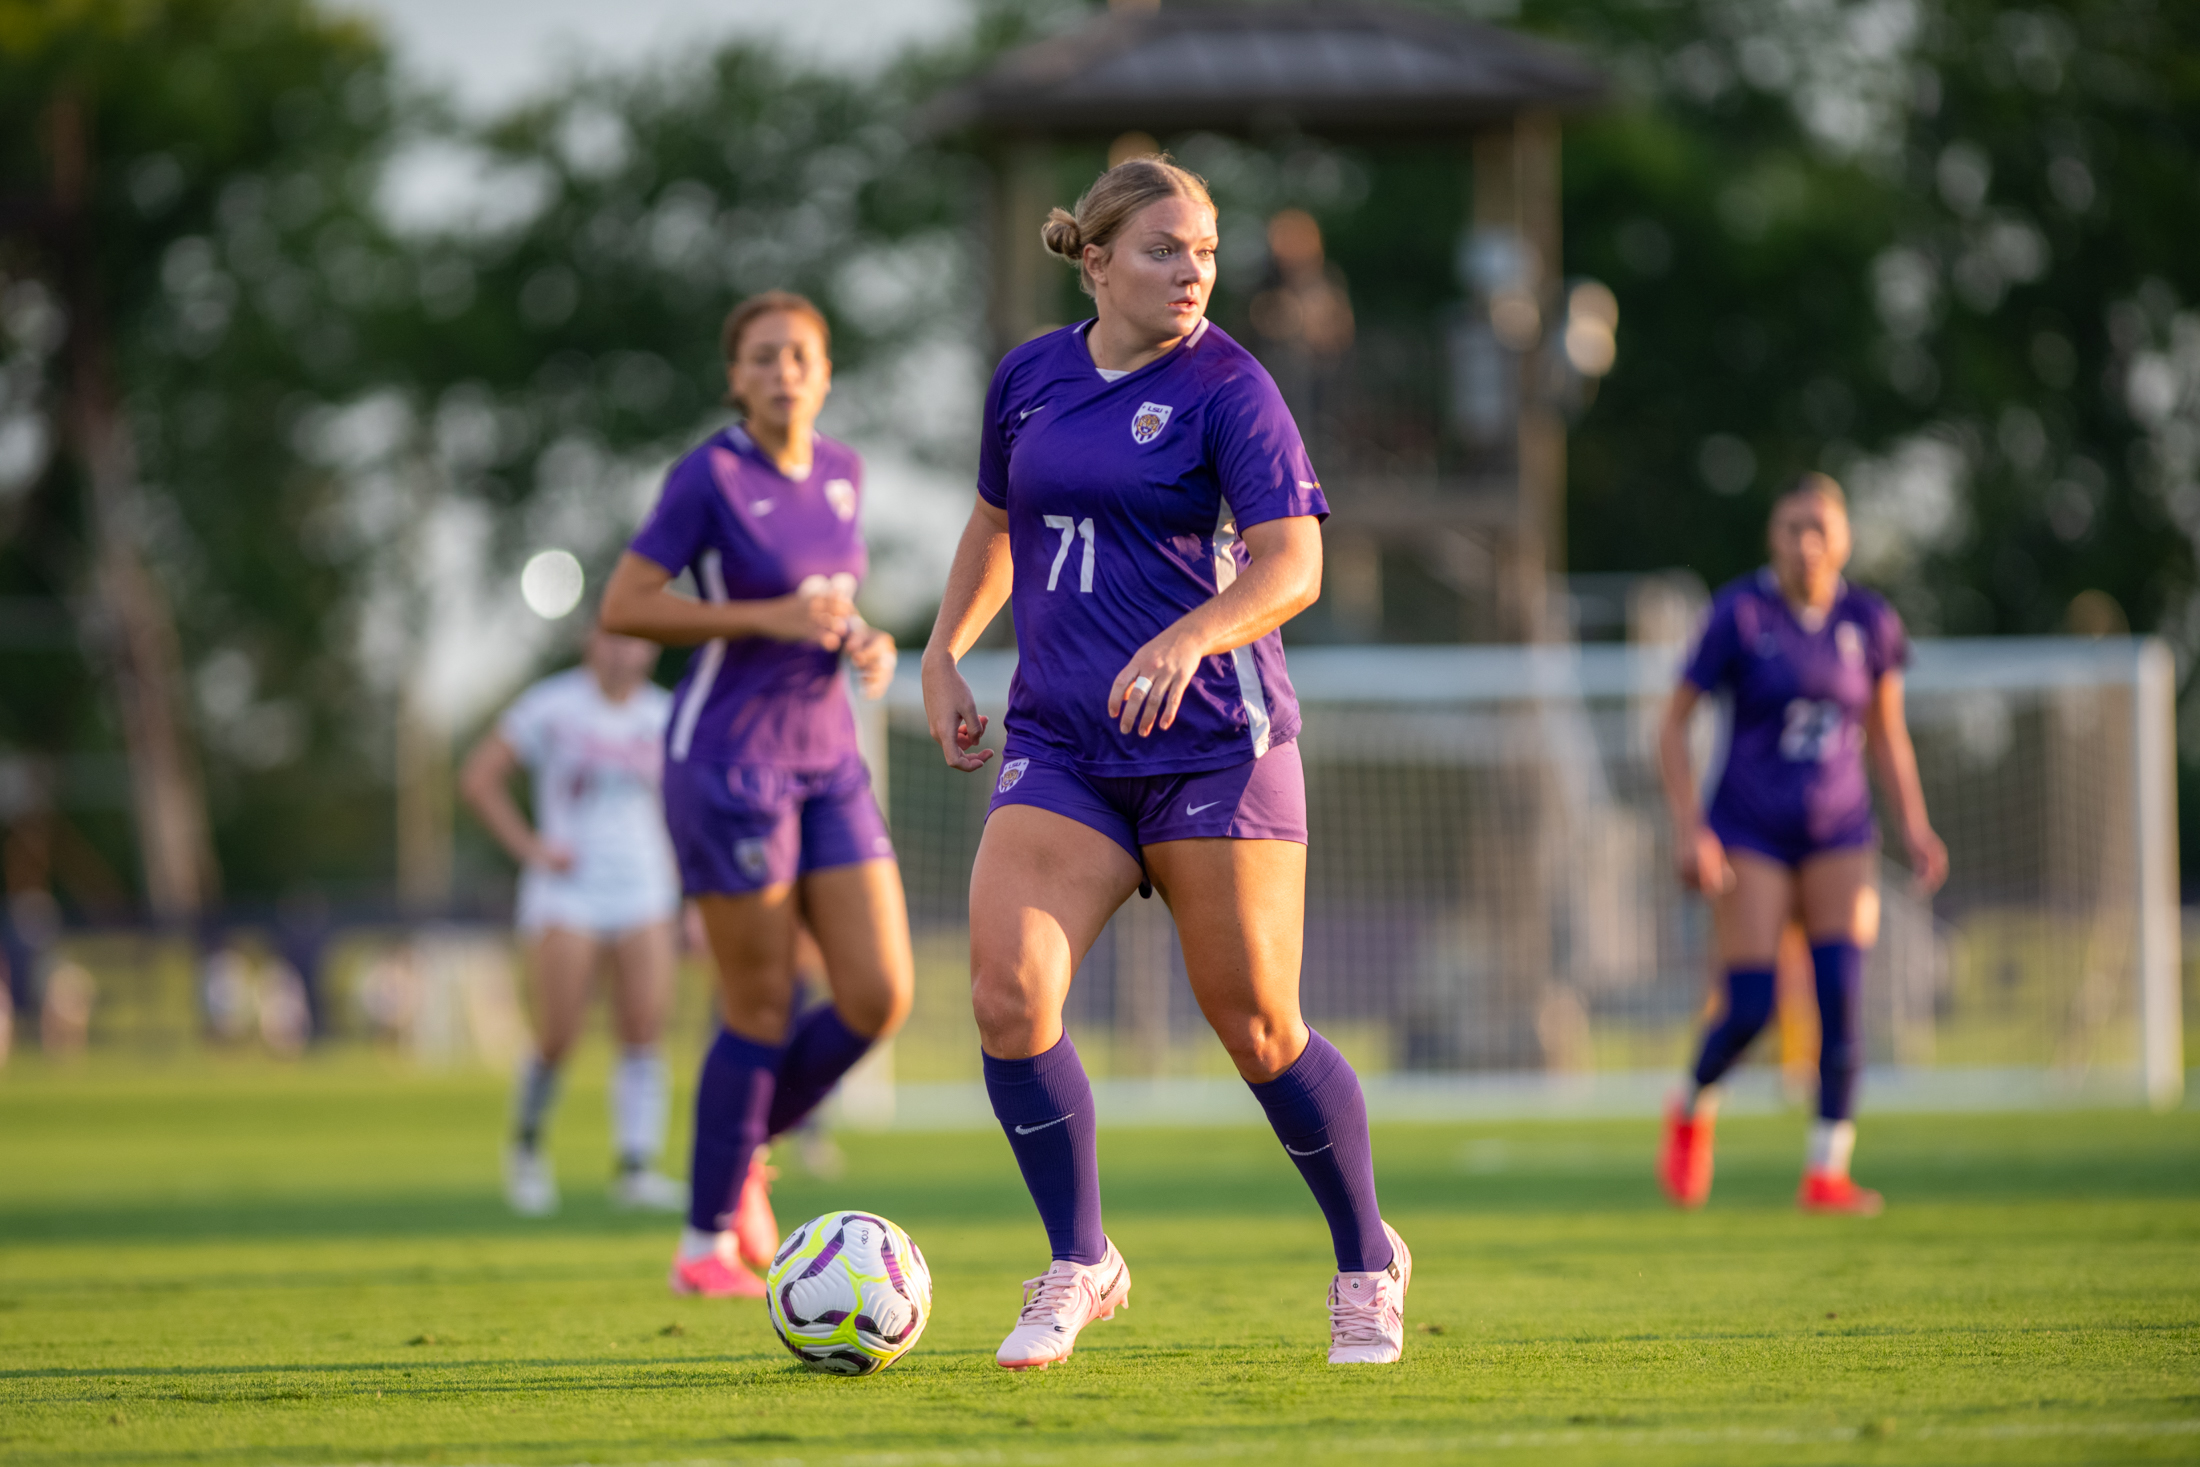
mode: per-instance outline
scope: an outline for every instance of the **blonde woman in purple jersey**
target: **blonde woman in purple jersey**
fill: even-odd
[[[988,1093],[1048,1234],[1052,1263],[1026,1286],[1022,1310],[995,1358],[1008,1369],[1044,1367],[1069,1357],[1082,1328],[1127,1301],[1131,1273],[1102,1225],[1092,1088],[1061,1019],[1071,976],[1113,912],[1149,880],[1174,913],[1193,994],[1326,1215],[1338,1267],[1329,1292],[1331,1363],[1391,1363],[1400,1357],[1411,1256],[1378,1209],[1364,1100],[1351,1065],[1302,1019],[1299,1004],[1307,837],[1297,709],[1277,628],[1319,596],[1324,499],[1296,427],[1266,371],[1204,316],[1215,277],[1216,213],[1201,179],[1159,158],[1112,167],[1070,211],[1054,210],[1042,232],[1048,248],[1076,266],[1097,316],[1027,342],[1001,361],[986,399],[977,494],[923,664],[929,728],[952,768],[976,772],[992,755],[976,745],[987,726],[956,663],[1005,603],[1012,603],[1020,656],[1006,714],[1006,746],[970,887],[973,995]]]

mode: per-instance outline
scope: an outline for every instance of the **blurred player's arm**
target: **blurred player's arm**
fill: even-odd
[[[957,665],[1007,601],[1014,583],[1007,512],[980,496],[957,547],[935,624],[922,659],[922,685],[929,729],[949,766],[968,772],[977,769],[992,757],[993,750],[977,747],[988,725]]]
[[[629,551],[622,555],[604,592],[599,622],[606,631],[648,639],[664,645],[691,645],[717,639],[761,637],[783,642],[815,645],[829,651],[839,651],[856,616],[848,595],[830,588],[801,590],[782,597],[748,600],[702,601],[670,591],[673,572],[642,555]]]
[[[1721,841],[1706,825],[1689,749],[1689,729],[1701,693],[1694,683],[1684,678],[1677,684],[1661,720],[1658,739],[1659,769],[1675,843],[1675,860],[1682,885],[1715,897],[1729,890],[1734,878]]]
[[[1192,609],[1142,647],[1113,679],[1107,705],[1107,717],[1120,720],[1121,731],[1149,735],[1155,727],[1169,728],[1203,658],[1229,652],[1266,636],[1319,598],[1324,558],[1318,518],[1295,514],[1247,526],[1240,533],[1250,564],[1216,595]]]
[[[570,852],[542,840],[511,796],[508,782],[521,765],[519,755],[500,733],[492,729],[470,750],[459,775],[459,790],[464,801],[505,850],[521,865],[560,871],[569,870],[574,860]]]
[[[1945,845],[1931,827],[1926,808],[1913,744],[1905,720],[1903,675],[1898,671],[1887,671],[1877,679],[1864,724],[1867,753],[1895,807],[1917,892],[1922,895],[1936,891],[1947,877],[1948,861]]]

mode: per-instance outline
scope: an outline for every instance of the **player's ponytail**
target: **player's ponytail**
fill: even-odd
[[[1079,266],[1080,286],[1088,296],[1094,293],[1089,273],[1084,269],[1084,250],[1088,245],[1107,250],[1120,230],[1145,206],[1170,197],[1185,198],[1213,212],[1214,206],[1203,178],[1171,162],[1165,154],[1129,159],[1106,170],[1077,202],[1074,211],[1053,207],[1041,229],[1041,239],[1049,252]]]

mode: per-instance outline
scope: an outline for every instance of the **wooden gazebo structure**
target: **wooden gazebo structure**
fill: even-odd
[[[1480,635],[1530,642],[1552,635],[1546,613],[1548,576],[1562,562],[1563,423],[1539,391],[1550,334],[1533,323],[1554,321],[1560,306],[1559,114],[1595,103],[1605,91],[1602,75],[1571,53],[1486,25],[1427,11],[1377,3],[1170,4],[1116,0],[1107,13],[1070,32],[1015,50],[978,78],[934,101],[925,119],[931,132],[976,134],[992,167],[988,322],[994,348],[1003,352],[1040,329],[1057,269],[1039,246],[1036,226],[1048,207],[1046,160],[1059,144],[1102,144],[1133,131],[1161,138],[1199,130],[1257,139],[1297,133],[1348,144],[1456,139],[1472,160],[1472,231],[1506,241],[1514,344],[1501,365],[1516,374],[1517,429],[1505,451],[1461,478],[1357,476],[1335,486],[1331,543],[1424,545],[1432,533],[1466,534],[1490,550],[1496,618]]]

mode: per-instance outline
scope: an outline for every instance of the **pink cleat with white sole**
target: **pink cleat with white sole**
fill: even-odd
[[[996,1362],[1008,1370],[1042,1369],[1070,1357],[1082,1328],[1091,1322],[1111,1319],[1118,1308],[1126,1308],[1132,1280],[1122,1257],[1110,1239],[1103,1259],[1093,1266],[1056,1259],[1042,1276],[1025,1281],[1023,1305],[1017,1323],[997,1351]]]
[[[1330,1364],[1394,1364],[1402,1357],[1404,1305],[1412,1274],[1412,1256],[1402,1239],[1386,1221],[1383,1228],[1394,1249],[1392,1262],[1382,1270],[1363,1272],[1340,1272],[1335,1275],[1329,1296],[1332,1338],[1328,1359]]]

